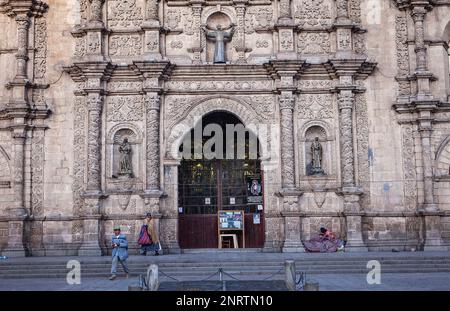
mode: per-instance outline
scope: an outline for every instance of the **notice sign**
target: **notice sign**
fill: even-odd
[[[262,203],[262,190],[261,181],[260,177],[247,177],[247,203],[249,204]]]
[[[243,226],[244,212],[242,211],[220,211],[218,212],[219,224],[219,230],[243,230]]]

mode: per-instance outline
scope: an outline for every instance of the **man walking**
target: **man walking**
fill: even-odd
[[[128,243],[125,235],[121,234],[120,226],[114,226],[114,234],[112,237],[112,264],[110,280],[114,280],[117,276],[117,265],[119,261],[123,268],[127,278],[128,278],[129,274],[129,270],[126,263],[126,259],[128,258]]]

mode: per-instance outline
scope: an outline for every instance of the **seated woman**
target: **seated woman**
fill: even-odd
[[[319,236],[315,237],[308,241],[303,242],[306,252],[317,252],[326,253],[335,252],[343,250],[345,245],[345,241],[337,238],[333,232],[321,226]]]

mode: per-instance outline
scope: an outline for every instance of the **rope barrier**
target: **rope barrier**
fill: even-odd
[[[160,273],[165,276],[169,278],[178,282],[182,282],[181,281],[167,274],[160,270],[159,269],[159,273]]]

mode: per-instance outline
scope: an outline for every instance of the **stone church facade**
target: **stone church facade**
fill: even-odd
[[[271,152],[261,160],[264,217],[262,251],[303,252],[302,242],[314,236],[323,225],[348,240],[348,251],[399,250],[447,250],[450,244],[450,79],[449,73],[450,0],[66,0],[0,0],[0,252],[8,256],[101,255],[110,251],[108,242],[113,226],[120,225],[134,250],[144,215],[150,211],[158,220],[163,250],[175,253],[183,251],[179,236],[190,234],[180,227],[179,174],[181,163],[175,152],[186,129],[193,128],[196,118],[216,112],[234,115],[245,125],[254,123],[270,125],[278,130],[279,136],[259,137],[260,143],[271,147]],[[232,40],[225,43],[226,64],[214,64],[215,43],[205,37],[204,25],[213,29],[219,25],[235,27]],[[120,146],[125,137],[131,143],[133,176],[118,179]],[[316,136],[322,145],[322,175],[308,174],[311,145]]]

